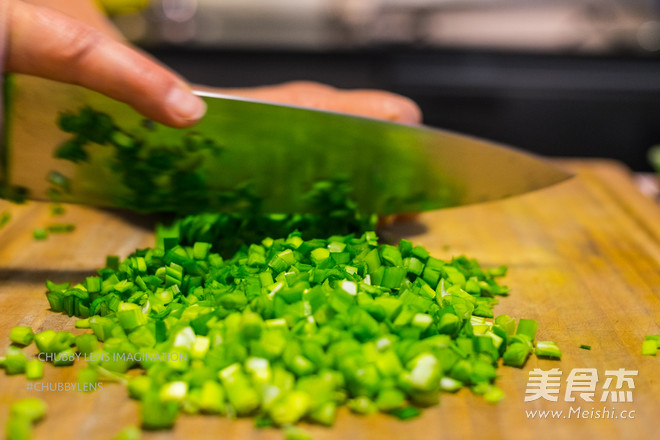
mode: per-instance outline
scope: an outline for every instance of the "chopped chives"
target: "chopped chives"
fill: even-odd
[[[2,364],[7,374],[13,375],[14,374],[20,374],[24,373],[26,368],[27,362],[27,358],[23,350],[19,348],[14,346],[10,346],[7,350],[4,360]]]
[[[492,320],[493,296],[506,294],[493,277],[502,271],[484,271],[473,261],[463,257],[448,261],[436,260],[423,249],[404,241],[398,246],[380,245],[373,234],[305,240],[297,232],[284,239],[261,240],[225,258],[215,253],[209,241],[171,236],[158,247],[138,251],[124,260],[109,256],[105,267],[79,285],[47,283],[47,295],[52,308],[80,318],[75,327],[91,329],[92,333],[75,336],[68,332],[43,331],[34,337],[38,350],[56,355],[54,366],[73,364],[76,351],[87,359],[88,366],[79,372],[79,382],[85,390],[92,390],[100,376],[126,382],[130,395],[141,402],[142,426],[146,429],[165,429],[173,426],[179,412],[227,415],[259,415],[260,425],[287,427],[304,419],[328,426],[334,423],[338,407],[345,403],[353,413],[367,414],[380,410],[401,419],[419,416],[418,407],[437,404],[439,391],[453,392],[466,385],[490,403],[503,399],[503,392],[494,385],[497,361],[502,358],[504,364],[521,367],[533,349],[538,323],[532,320],[515,321],[504,314]],[[556,345],[541,341],[536,343],[536,355],[558,357]],[[125,374],[129,368],[141,368],[144,374],[132,378]]]
[[[6,425],[6,436],[7,440],[29,440],[32,436],[32,427],[45,416],[47,409],[45,402],[36,398],[26,398],[16,401],[11,404],[9,418]]]
[[[112,440],[140,440],[141,436],[141,430],[134,426],[129,426],[121,430],[122,431],[112,438]]]
[[[75,225],[68,223],[63,223],[61,224],[52,224],[47,227],[47,231],[50,233],[55,233],[53,234],[62,233],[69,233],[74,231],[75,229]]]
[[[34,339],[34,334],[31,327],[25,326],[16,326],[11,329],[9,337],[12,342],[19,345],[26,346],[30,345]]]
[[[26,399],[19,400],[11,404],[10,411],[10,417],[14,417],[23,418],[32,423],[34,423],[42,419],[45,415],[47,411],[47,405],[43,400],[36,398],[24,398]]]
[[[535,351],[536,356],[541,357],[545,357],[559,359],[561,358],[562,354],[558,346],[554,342],[550,341],[537,341]]]
[[[40,241],[45,240],[48,238],[48,230],[44,228],[37,228],[33,230],[33,238]]]
[[[3,211],[0,215],[0,229],[2,229],[11,219],[11,213],[8,211]]]
[[[28,360],[25,366],[25,375],[28,380],[37,380],[43,378],[44,367],[43,362],[37,359],[31,359],[33,360]]]
[[[649,356],[655,356],[657,355],[658,347],[658,343],[659,342],[654,339],[647,339],[643,341],[642,346],[642,355]]]

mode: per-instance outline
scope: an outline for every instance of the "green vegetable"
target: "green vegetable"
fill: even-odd
[[[66,211],[63,205],[59,203],[51,203],[49,206],[50,214],[53,216],[58,216],[63,215]]]
[[[18,326],[11,329],[9,337],[11,341],[16,344],[24,346],[30,345],[34,339],[34,334],[31,328],[26,326]]]
[[[34,423],[42,419],[46,414],[47,410],[47,406],[45,402],[37,398],[24,398],[26,399],[19,400],[13,403],[10,408],[10,417],[26,418],[29,422]]]
[[[158,394],[150,391],[143,398],[141,408],[141,413],[142,427],[149,430],[170,429],[174,424],[178,415],[178,410],[177,403],[172,401],[162,401]]]
[[[35,343],[39,351],[43,353],[49,353],[54,354],[62,352],[70,348],[74,341],[74,335],[67,331],[56,332],[52,330],[47,330],[37,334],[34,338]]]
[[[37,228],[33,230],[33,238],[36,240],[46,240],[48,237],[48,230],[44,228]]]
[[[141,436],[141,430],[134,426],[130,426],[123,429],[119,434],[112,438],[112,440],[140,440]]]
[[[544,357],[560,359],[562,355],[561,351],[555,343],[551,341],[537,341],[535,351],[536,356],[540,357]]]
[[[141,366],[146,375],[127,380],[131,396],[142,401],[142,425],[150,430],[171,427],[179,411],[245,415],[260,414],[260,424],[287,426],[305,418],[326,425],[333,424],[337,407],[346,402],[352,411],[364,414],[379,410],[404,418],[417,415],[409,403],[425,406],[436,403],[440,390],[453,391],[466,385],[489,401],[501,400],[501,391],[492,386],[501,352],[505,363],[521,366],[532,350],[537,322],[522,319],[514,336],[515,321],[505,316],[491,320],[473,315],[473,311],[492,315],[493,297],[508,292],[496,283],[491,271],[483,271],[474,261],[461,256],[450,261],[435,260],[424,249],[403,241],[398,247],[379,244],[373,233],[306,240],[299,233],[242,247],[235,255],[222,259],[205,240],[182,246],[180,232],[158,237],[162,247],[137,251],[123,261],[112,258],[97,277],[88,277],[83,285],[46,283],[52,309],[84,317],[82,327],[90,327],[94,333],[73,337],[66,332],[44,331],[35,337],[38,349],[70,359],[73,344],[91,359],[89,368],[115,374],[119,380],[131,366]],[[480,287],[467,294],[468,280]],[[420,267],[408,271],[412,257]]]
[[[10,415],[6,427],[6,436],[7,440],[29,440],[32,436],[32,427],[45,416],[47,409],[45,402],[36,398],[26,398],[12,403],[10,410]]]
[[[13,375],[14,374],[21,374],[25,372],[27,362],[27,358],[23,350],[19,348],[14,346],[10,346],[7,350],[4,360],[2,364],[7,374]]]
[[[659,342],[654,339],[647,339],[643,341],[642,346],[642,355],[649,356],[656,356],[658,348],[658,343]]]
[[[64,223],[60,224],[52,224],[47,227],[48,232],[51,233],[69,233],[74,231],[75,229],[75,225],[68,223]]]
[[[284,429],[285,440],[312,440],[313,438],[310,433],[303,429],[298,427],[293,426],[289,426]]]
[[[8,211],[2,211],[4,212],[0,213],[0,229],[2,229],[11,219],[11,213]]]
[[[591,350],[591,347],[592,346],[583,344],[578,347],[585,350]]]
[[[44,368],[43,362],[37,359],[27,361],[25,368],[25,375],[28,380],[37,380],[43,378]]]
[[[534,320],[524,319],[520,319],[518,325],[516,333],[518,335],[522,335],[526,336],[531,342],[535,339],[538,326],[538,322]]]

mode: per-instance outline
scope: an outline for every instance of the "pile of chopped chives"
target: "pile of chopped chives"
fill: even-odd
[[[446,262],[430,256],[427,250],[404,239],[396,246],[380,243],[374,232],[378,216],[361,213],[351,198],[352,188],[341,179],[315,182],[301,196],[309,205],[309,214],[262,214],[260,202],[246,182],[223,194],[222,200],[206,190],[204,173],[197,171],[197,156],[222,147],[192,131],[186,135],[182,145],[151,145],[118,127],[109,115],[85,108],[59,116],[58,126],[72,136],[55,151],[55,157],[75,163],[88,162],[92,144],[113,148],[110,162],[131,194],[121,203],[141,212],[166,210],[175,205],[179,214],[222,203],[233,214],[201,214],[178,219],[171,227],[160,227],[157,247],[137,251],[123,261],[108,256],[105,268],[77,285],[46,283],[50,309],[80,318],[75,326],[92,331],[75,337],[71,332],[47,330],[35,335],[29,327],[15,327],[9,336],[13,344],[0,361],[7,374],[24,374],[29,381],[43,378],[43,361],[28,360],[22,348],[33,344],[54,366],[69,366],[82,356],[87,364],[78,375],[81,390],[93,390],[100,379],[124,382],[131,397],[141,402],[141,424],[144,429],[170,429],[180,413],[254,417],[256,427],[280,426],[289,440],[309,439],[309,435],[294,424],[302,419],[330,427],[341,405],[360,415],[380,411],[401,419],[415,418],[423,407],[437,403],[441,394],[466,387],[490,402],[500,401],[505,394],[494,384],[499,363],[522,368],[530,354],[559,360],[561,352],[552,341],[536,341],[537,321],[492,315],[497,298],[509,292],[495,280],[505,274],[506,268],[483,269],[473,260],[461,256]],[[9,440],[29,439],[32,426],[46,412],[42,401],[31,399],[18,405],[6,427]],[[72,189],[68,178],[53,170],[48,176],[50,198],[57,202]],[[56,224],[33,231],[35,239],[45,240],[51,233],[72,232],[73,225]],[[115,439],[139,439],[138,429],[128,426]],[[4,197],[18,199],[25,195],[18,187]],[[61,204],[51,206],[53,216],[63,213]]]
[[[72,365],[77,350],[88,362],[78,377],[82,386],[107,378],[124,382],[131,397],[141,402],[141,422],[144,429],[171,428],[180,412],[255,417],[257,426],[286,426],[288,436],[302,435],[290,426],[301,420],[332,426],[338,408],[344,404],[360,415],[380,411],[403,419],[417,416],[420,408],[438,403],[440,393],[456,391],[464,387],[494,403],[505,396],[494,383],[500,358],[505,365],[521,367],[533,351],[538,322],[525,319],[517,321],[503,314],[491,320],[496,299],[509,291],[495,280],[505,274],[506,268],[482,269],[475,261],[462,256],[446,262],[430,256],[427,250],[402,239],[397,246],[379,243],[375,233],[304,240],[299,233],[244,246],[227,260],[211,250],[212,244],[198,241],[191,246],[181,246],[179,237],[161,237],[159,247],[137,251],[123,261],[109,256],[106,267],[77,285],[47,283],[47,298],[52,310],[81,318],[75,327],[91,329],[91,333],[74,337],[70,332],[49,330],[33,335],[28,327],[12,330],[12,342],[25,346],[34,341],[40,352],[50,354],[53,365]],[[21,348],[11,347],[2,363],[8,373],[27,373],[29,379],[38,379],[44,373],[28,361]],[[537,342],[536,355],[559,359],[561,352],[553,342]]]

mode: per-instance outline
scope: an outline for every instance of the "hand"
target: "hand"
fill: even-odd
[[[56,2],[41,0],[0,0],[8,6],[8,39],[6,71],[29,74],[87,87],[128,104],[147,117],[164,124],[176,127],[186,127],[194,124],[204,115],[205,108],[204,102],[191,93],[189,85],[180,77],[136,49],[118,41],[121,37],[89,0],[63,0]],[[417,105],[405,97],[378,90],[340,90],[329,86],[311,82],[292,82],[280,85],[238,89],[211,89],[224,93],[256,99],[324,109],[412,124],[421,123],[421,113]],[[59,9],[69,15],[61,14],[50,7]]]
[[[302,81],[297,81],[278,85],[239,89],[209,89],[222,93],[287,104],[336,111],[409,124],[421,124],[422,115],[418,106],[411,99],[384,91],[359,89],[355,90],[342,90],[318,83]]]
[[[204,102],[192,93],[188,84],[180,77],[147,56],[91,26],[49,8],[29,4],[16,0],[2,0],[6,9],[7,42],[5,71],[28,74],[79,85],[92,89],[128,104],[147,117],[164,124],[176,127],[186,127],[194,124],[203,116],[206,108]]]

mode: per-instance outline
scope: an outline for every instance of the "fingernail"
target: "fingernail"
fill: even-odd
[[[174,112],[180,118],[187,121],[199,120],[203,117],[206,111],[206,105],[203,100],[192,93],[192,92],[181,87],[176,87],[172,89],[167,97],[166,103]]]

